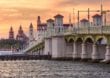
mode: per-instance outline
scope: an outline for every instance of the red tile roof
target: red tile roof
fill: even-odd
[[[101,17],[101,15],[97,14],[96,14],[92,16],[93,18],[97,17]]]
[[[58,15],[54,16],[54,18],[63,18],[64,16],[60,14],[56,14]]]

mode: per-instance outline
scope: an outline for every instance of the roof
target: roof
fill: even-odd
[[[92,16],[94,18],[101,17],[101,15],[97,14],[96,14]]]
[[[58,15],[54,16],[54,18],[63,18],[64,16],[60,14],[56,14]]]
[[[48,19],[47,22],[54,22],[54,20],[52,19]]]
[[[84,18],[85,19],[80,20],[80,22],[88,22],[88,20]]]

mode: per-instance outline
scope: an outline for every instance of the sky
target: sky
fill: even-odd
[[[19,26],[22,25],[24,31],[28,34],[29,27],[30,23],[33,23],[34,27],[35,30],[37,27],[37,16],[41,16],[41,18],[42,22],[46,22],[47,19],[51,18],[55,19],[52,17],[56,15],[56,14],[60,14],[64,15],[64,22],[67,23],[69,22],[69,16],[71,13],[71,19],[73,15],[73,9],[74,7],[75,16],[77,15],[77,11],[80,10],[87,10],[89,8],[92,10],[100,9],[100,0],[0,0],[0,38],[8,38],[8,33],[11,26],[13,27],[15,34],[16,35],[18,31]],[[109,6],[110,8],[110,0],[103,0],[104,9],[106,10],[110,9]],[[80,20],[81,19],[85,17],[87,17],[87,13],[81,13],[80,18],[81,16]],[[91,13],[91,17],[94,14],[96,13]],[[107,13],[108,16],[110,16],[110,13]]]

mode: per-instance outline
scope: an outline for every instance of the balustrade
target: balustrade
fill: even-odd
[[[53,27],[46,30],[48,31],[45,31],[44,36],[45,34],[44,38],[45,37],[58,36],[68,34],[66,33],[71,34],[109,34],[110,32],[110,26],[95,26],[83,27],[85,26],[81,27],[76,27],[78,28],[74,27],[70,27],[68,28],[64,27],[60,27],[56,26],[57,27]]]

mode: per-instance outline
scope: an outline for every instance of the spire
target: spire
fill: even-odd
[[[30,28],[33,28],[33,24],[31,22],[30,24]]]
[[[23,30],[21,24],[18,31],[19,34],[23,33]]]
[[[40,25],[41,24],[41,20],[40,16],[38,16],[37,21],[37,25]]]
[[[12,26],[10,28],[9,35],[9,39],[14,39],[14,32]]]
[[[32,23],[30,23],[29,32],[29,40],[30,42],[34,40],[34,32]]]
[[[11,25],[10,30],[9,32],[13,32],[13,29]]]

